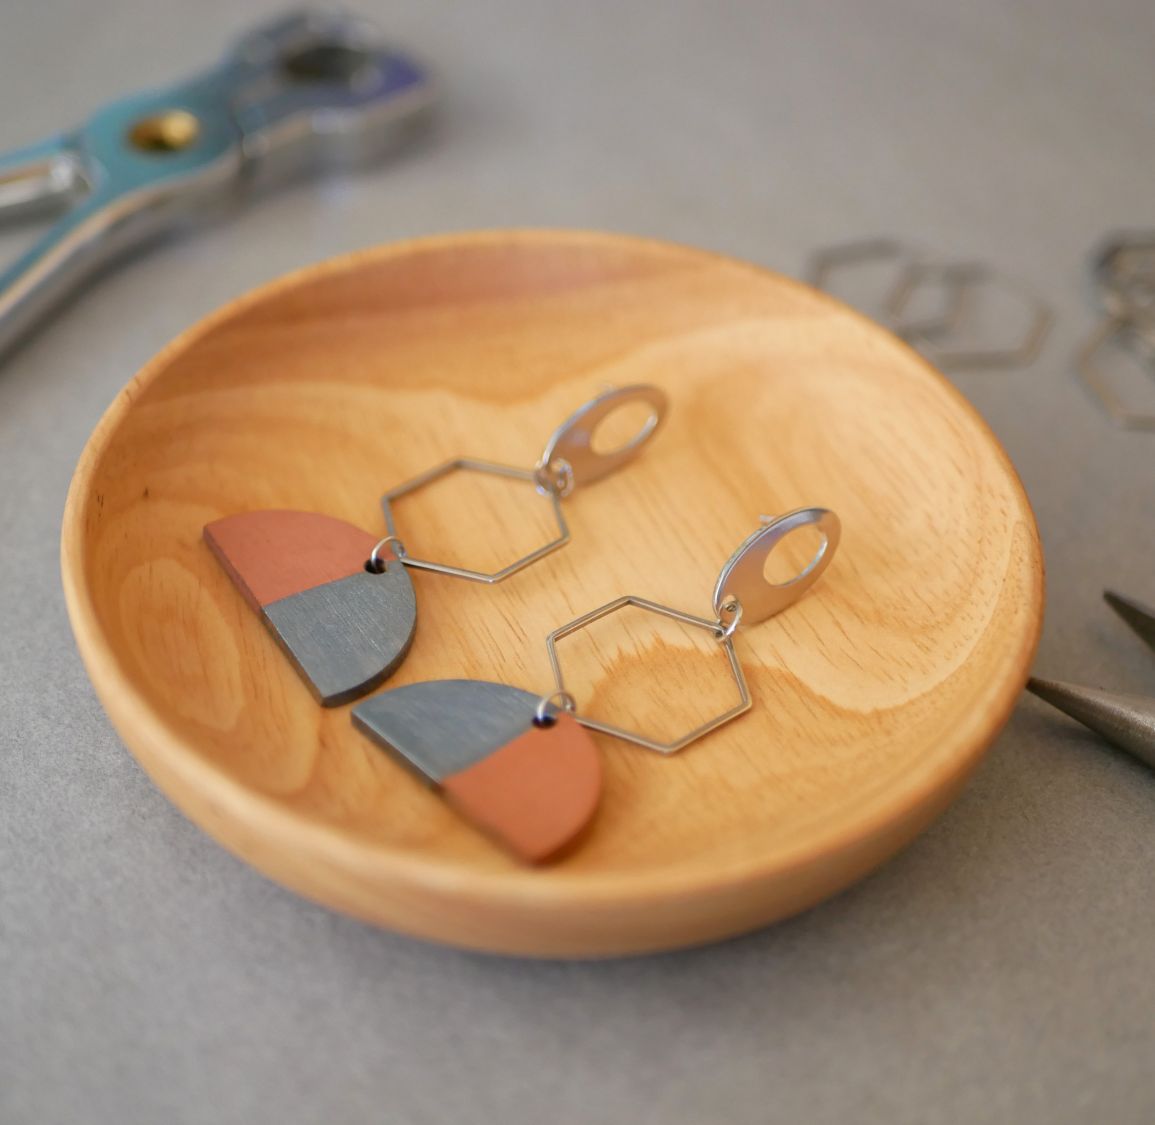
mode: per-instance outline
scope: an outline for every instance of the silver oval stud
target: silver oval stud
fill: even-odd
[[[586,403],[558,427],[547,442],[535,472],[535,478],[541,490],[566,496],[574,487],[594,482],[608,475],[633,458],[662,425],[668,409],[668,396],[654,385],[638,384],[609,390]],[[593,447],[594,434],[603,421],[618,409],[636,402],[648,404],[653,413],[630,440],[608,452],[600,452]]]
[[[713,606],[720,619],[725,605],[735,602],[740,606],[743,624],[757,624],[780,612],[799,600],[818,579],[831,561],[838,547],[841,531],[840,520],[834,512],[824,508],[804,508],[776,517],[763,517],[764,526],[749,536],[723,566],[714,590]],[[801,572],[787,583],[770,583],[765,576],[765,564],[772,551],[792,531],[813,526],[821,533],[824,540],[813,558]]]

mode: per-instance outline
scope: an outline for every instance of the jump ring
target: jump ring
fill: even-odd
[[[541,493],[555,495],[561,498],[567,497],[573,490],[575,482],[573,466],[563,458],[556,458],[549,463],[539,462],[534,471],[535,484]]]
[[[717,624],[719,641],[725,641],[732,637],[740,623],[743,612],[741,602],[734,597],[727,600],[720,608],[719,618]],[[727,624],[723,624],[722,615],[727,612],[733,612],[733,617]]]
[[[541,697],[535,709],[534,718],[534,723],[539,726],[546,726],[555,721],[548,711],[550,704],[556,701],[566,713],[573,714],[576,710],[576,701],[570,692],[560,689]]]
[[[389,535],[379,540],[373,547],[370,553],[367,565],[371,572],[381,574],[386,568],[387,563],[381,557],[381,552],[388,546],[392,544],[394,548],[394,555],[399,561],[404,559],[406,552],[403,542],[395,535]]]

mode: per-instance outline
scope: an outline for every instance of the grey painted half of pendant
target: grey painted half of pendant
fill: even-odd
[[[363,572],[301,592],[263,607],[265,622],[323,706],[335,706],[349,701],[379,685],[401,664],[412,642],[416,625],[416,599],[410,577],[401,563],[391,562],[381,574]]]
[[[352,712],[354,724],[433,785],[487,757],[526,731],[532,722],[539,696],[505,684],[472,680],[442,680],[416,683],[387,691],[359,704]]]

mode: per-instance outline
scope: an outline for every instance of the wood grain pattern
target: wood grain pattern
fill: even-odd
[[[62,540],[65,589],[78,643],[103,703],[124,739],[171,798],[213,836],[274,878],[328,905],[398,930],[473,948],[546,956],[608,955],[703,942],[763,924],[816,902],[864,874],[912,838],[950,800],[1010,713],[1037,642],[1043,593],[1040,549],[1030,508],[1006,456],[970,405],[917,355],[871,322],[806,287],[741,263],[674,246],[617,236],[547,232],[501,232],[418,241],[346,257],[304,271],[240,300],[177,339],[127,386],[90,441],[71,490]],[[706,615],[717,569],[762,514],[813,504],[835,508],[844,524],[840,554],[807,600],[736,639],[756,705],[750,713],[671,760],[599,736],[605,774],[603,805],[583,846],[546,871],[526,870],[498,852],[352,727],[347,709],[321,712],[201,541],[201,526],[231,513],[269,507],[319,511],[383,532],[378,496],[386,487],[450,456],[473,455],[531,467],[552,427],[604,385],[656,382],[673,401],[667,428],[634,464],[566,501],[573,543],[498,588],[415,573],[422,614],[415,644],[395,683],[462,675],[546,691],[551,682],[543,635],[594,606],[630,592]],[[731,697],[718,652],[651,615],[618,614],[563,642],[568,680],[583,707],[643,724],[689,726]],[[550,515],[531,490],[466,473],[403,501],[404,536],[424,555],[486,568],[540,543]]]

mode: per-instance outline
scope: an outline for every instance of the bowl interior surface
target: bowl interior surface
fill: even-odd
[[[591,934],[629,904],[660,921],[663,903],[708,912],[719,885],[763,894],[762,921],[784,909],[768,890],[891,830],[894,850],[954,791],[1008,715],[1037,640],[1042,592],[1038,536],[1018,479],[985,425],[946,380],[882,329],[811,289],[753,267],[689,249],[616,236],[539,232],[450,237],[370,251],[312,268],[243,299],[177,339],[123,392],[94,437],[77,474],[64,528],[64,578],[80,646],[100,695],[125,739],[171,797],[212,833],[271,874],[332,905],[425,935],[493,948],[489,917],[549,932],[551,910],[576,934],[587,909]],[[202,526],[218,517],[267,507],[322,511],[385,534],[379,498],[386,489],[443,460],[464,455],[532,468],[554,426],[604,387],[656,383],[672,400],[667,425],[632,463],[565,500],[571,543],[496,587],[413,571],[420,612],[412,653],[386,688],[425,679],[469,677],[552,691],[545,634],[619,594],[635,594],[706,617],[718,569],[762,516],[811,505],[834,508],[844,526],[840,550],[818,586],[780,617],[740,630],[735,642],[755,704],[748,714],[669,759],[598,735],[606,772],[603,806],[582,845],[546,871],[518,867],[352,728],[348,707],[321,710],[203,544]],[[588,712],[670,738],[731,704],[734,688],[712,637],[631,609],[561,643],[568,684]],[[459,472],[399,502],[398,528],[411,553],[488,570],[550,537],[549,505],[525,485]],[[467,899],[477,932],[432,915]],[[696,929],[690,938],[750,924],[753,914]],[[846,878],[815,876],[810,900]],[[621,947],[663,945],[639,932]],[[777,560],[797,569],[807,544]]]

